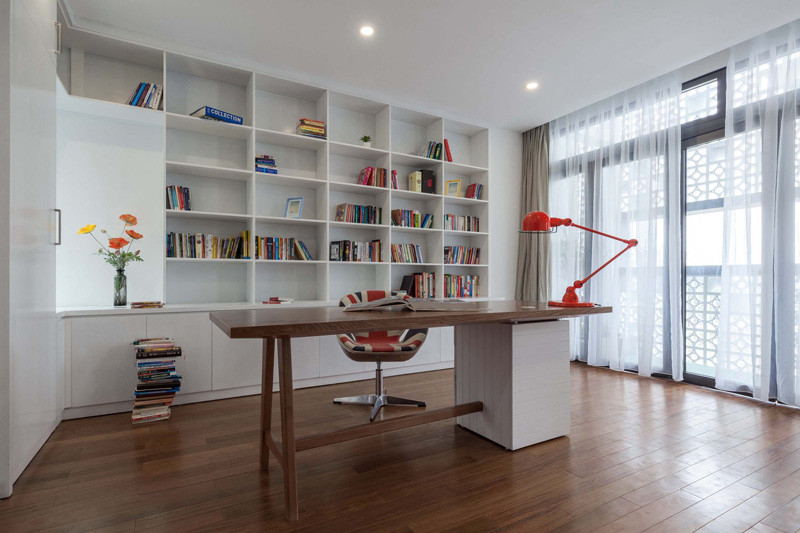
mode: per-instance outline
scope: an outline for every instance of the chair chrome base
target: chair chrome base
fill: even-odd
[[[373,421],[382,407],[387,406],[410,406],[423,407],[427,406],[425,402],[402,398],[387,395],[383,385],[382,371],[379,363],[377,363],[376,376],[376,394],[363,395],[357,396],[336,398],[332,401],[336,404],[363,405],[367,405],[374,406],[369,421]]]

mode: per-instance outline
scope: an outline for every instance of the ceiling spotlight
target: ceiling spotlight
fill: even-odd
[[[526,89],[531,90],[537,89],[539,85],[538,82],[533,81],[526,83]]]
[[[364,25],[359,30],[362,36],[368,37],[373,35],[374,33],[374,28],[370,25]]]

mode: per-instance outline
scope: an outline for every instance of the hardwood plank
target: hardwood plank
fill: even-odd
[[[486,531],[506,529],[524,531],[572,531],[621,530],[684,531],[697,529],[769,533],[793,529],[800,500],[800,471],[788,472],[800,447],[800,412],[664,380],[649,379],[571,363],[572,423],[570,435],[511,453],[454,425],[451,419],[304,451],[297,460],[297,490],[302,497],[299,521],[287,523],[283,474],[274,462],[269,472],[260,470],[261,395],[174,407],[170,420],[134,428],[125,414],[66,421],[59,426],[14,487],[14,495],[0,503],[0,531],[211,531]],[[321,431],[332,432],[363,423],[365,410],[332,405],[331,398],[362,393],[371,389],[371,380],[299,390],[292,395],[295,434],[301,438]],[[454,404],[452,370],[386,378],[387,387],[399,395],[425,399],[431,412]],[[273,396],[271,427],[276,434],[281,431],[280,402]],[[405,416],[408,411],[385,409],[380,424]]]

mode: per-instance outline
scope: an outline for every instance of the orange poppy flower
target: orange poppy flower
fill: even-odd
[[[123,238],[119,237],[117,238],[110,238],[109,241],[109,247],[115,249],[119,249],[129,244],[130,242]]]
[[[135,216],[128,214],[124,214],[119,217],[119,219],[124,221],[127,225],[131,226],[135,226],[137,223],[137,219]]]
[[[92,232],[96,227],[96,225],[92,224],[82,227],[78,232],[78,234],[86,234]]]
[[[130,237],[135,240],[142,239],[143,235],[133,230],[126,230],[125,233]]]

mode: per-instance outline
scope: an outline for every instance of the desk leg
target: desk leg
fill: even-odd
[[[279,374],[282,445],[284,482],[285,504],[287,520],[294,521],[299,519],[297,488],[296,455],[296,449],[294,425],[293,392],[292,362],[291,355],[291,337],[279,337]]]
[[[272,407],[274,372],[275,346],[275,338],[269,337],[263,339],[262,360],[262,380],[261,403],[260,446],[260,466],[262,471],[268,471],[269,467],[269,454],[268,439],[271,439],[271,429]]]

